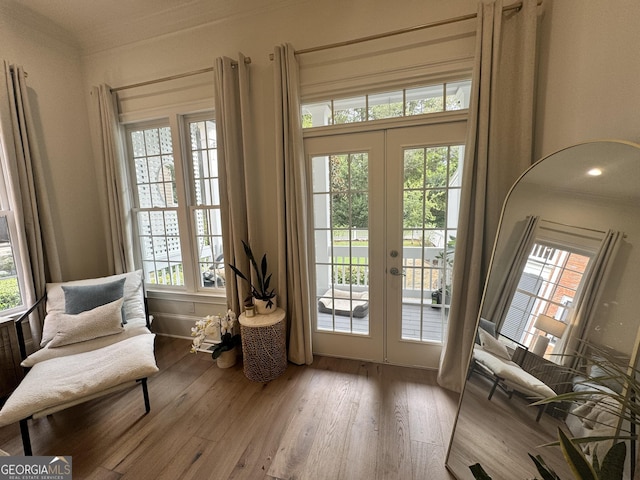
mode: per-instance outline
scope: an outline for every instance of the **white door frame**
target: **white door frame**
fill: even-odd
[[[408,126],[376,131],[323,136],[317,135],[305,139],[305,151],[308,169],[312,169],[311,158],[331,154],[365,152],[369,155],[370,208],[369,223],[369,335],[357,335],[334,332],[319,332],[317,326],[318,310],[314,307],[312,315],[313,350],[315,354],[349,358],[434,369],[438,369],[442,343],[401,339],[402,285],[400,277],[389,272],[394,267],[402,271],[402,209],[403,153],[405,148],[458,144],[464,144],[466,135],[466,118],[454,121],[417,126]],[[314,298],[313,305],[317,305],[316,284],[314,258],[310,258],[309,269],[312,276],[311,282]],[[392,251],[400,252],[396,258],[391,256]],[[313,209],[313,198],[309,202]],[[309,238],[314,239],[313,230]],[[313,244],[311,250],[315,252]]]

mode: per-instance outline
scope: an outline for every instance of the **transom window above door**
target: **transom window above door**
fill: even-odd
[[[331,125],[337,125],[437,113],[467,109],[469,106],[471,79],[464,79],[459,81],[407,88],[389,91],[369,93],[345,98],[331,98],[302,105],[302,118],[303,128],[310,128]]]

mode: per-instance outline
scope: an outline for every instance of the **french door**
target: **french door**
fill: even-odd
[[[407,127],[369,132],[306,138],[305,145],[312,185],[313,231],[314,255],[310,267],[315,279],[314,289],[315,317],[313,323],[313,353],[397,364],[437,368],[448,315],[452,255],[455,242],[466,122],[456,122],[429,126]]]

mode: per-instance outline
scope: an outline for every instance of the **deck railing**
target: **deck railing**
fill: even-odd
[[[442,287],[442,281],[445,265],[442,259],[442,248],[436,247],[403,247],[403,275],[402,279],[403,297],[407,298],[418,298],[425,293],[429,293]],[[332,273],[334,285],[339,285],[355,287],[366,287],[369,283],[369,255],[367,246],[333,245],[333,266]]]

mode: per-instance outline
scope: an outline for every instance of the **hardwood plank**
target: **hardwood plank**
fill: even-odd
[[[310,366],[313,370],[313,378],[297,403],[280,443],[278,451],[267,474],[276,478],[304,478],[304,472],[303,467],[307,460],[314,442],[317,430],[324,417],[327,392],[331,391],[333,385],[330,377],[322,367],[335,360],[324,357],[320,357],[317,364]]]
[[[409,411],[410,439],[424,443],[428,443],[441,446],[445,444],[444,436],[442,429],[442,423],[439,417],[435,395],[436,389],[432,387],[436,384],[435,372],[431,371],[427,371],[407,370],[406,375],[407,381],[406,385],[407,393],[407,402],[411,407]]]
[[[339,478],[350,479],[359,478],[368,479],[375,478],[378,465],[378,455],[371,455],[373,447],[378,444],[380,435],[381,407],[382,403],[381,374],[382,366],[371,363],[361,363],[358,372],[358,382],[355,389],[360,392],[355,411],[351,420],[351,426],[343,449],[350,455],[341,455]]]
[[[268,383],[251,382],[244,376],[241,363],[229,369],[219,369],[209,355],[189,355],[190,340],[157,336],[156,351],[160,372],[149,379],[151,412],[145,416],[140,388],[136,388],[86,403],[30,423],[35,454],[73,456],[74,478],[98,480],[194,479],[274,480],[279,479],[343,479],[378,478],[386,480],[417,478],[449,479],[443,467],[449,429],[457,404],[456,395],[438,388],[434,372],[422,370],[318,356],[310,367],[290,365],[284,375]],[[23,453],[17,424],[0,428],[0,448],[14,454]]]
[[[126,480],[149,479],[161,479],[172,480],[186,478],[189,469],[202,460],[202,456],[217,458],[221,457],[220,445],[216,442],[196,437],[185,438],[181,431],[168,431],[166,441],[154,443],[155,448],[145,450],[140,456],[136,457],[136,462],[129,465],[121,479]],[[200,478],[225,478],[211,475],[216,470],[210,470],[207,475]]]
[[[182,476],[185,480],[192,479],[196,480],[206,478],[213,469],[220,478],[247,478],[251,479],[266,478],[266,468],[272,453],[270,452],[265,456],[257,455],[248,461],[245,453],[250,445],[258,448],[255,440],[259,439],[261,433],[266,433],[265,426],[273,427],[272,419],[281,407],[281,398],[270,395],[264,395],[258,390],[254,390],[254,394],[242,406],[233,412],[229,412],[229,417],[233,424],[230,428],[220,430],[217,455],[205,458]]]
[[[119,473],[106,469],[102,467],[97,467],[85,480],[119,480],[123,477]]]
[[[269,383],[262,394],[269,401],[267,409],[255,409],[255,414],[258,420],[253,431],[253,438],[247,445],[239,456],[235,466],[229,475],[229,479],[243,479],[250,480],[262,478],[273,478],[266,475],[277,452],[280,441],[288,424],[290,413],[306,389],[312,377],[312,371],[306,367],[289,365],[287,372],[281,377]],[[272,420],[269,422],[265,422],[266,417]]]
[[[338,359],[331,359],[330,371],[332,387],[330,395],[324,395],[323,399],[324,403],[322,419],[316,431],[312,447],[302,469],[306,478],[339,478],[341,462],[333,461],[327,461],[327,459],[338,459],[342,457],[345,450],[345,442],[349,435],[360,400],[362,390],[358,388],[357,377],[359,366],[357,362],[344,362]]]
[[[412,474],[411,478],[415,480],[423,480],[427,478],[430,480],[452,480],[456,478],[446,469],[442,459],[446,456],[446,451],[447,447],[430,443],[425,443],[417,441],[411,441],[411,458]]]
[[[150,421],[145,423],[142,427],[121,438],[116,449],[111,451],[111,455],[103,462],[106,467],[124,473],[133,465],[148,457],[149,452],[157,451],[159,442],[163,449],[175,448],[174,443],[179,444],[184,442],[185,438],[193,435],[203,421],[209,416],[211,409],[208,396],[213,394],[227,395],[231,389],[225,388],[230,382],[224,376],[223,370],[217,368],[210,358],[207,362],[203,362],[207,369],[198,376],[190,377],[184,376],[182,371],[177,371],[172,367],[164,378],[157,378],[158,384],[152,391],[150,384],[150,395],[153,400],[153,393],[157,390],[169,391],[179,388],[177,397],[175,390],[169,402],[164,401],[155,409],[150,412]],[[169,435],[174,432],[180,432],[180,438],[176,439]]]
[[[486,398],[492,383],[488,379],[479,375],[471,375],[464,394],[464,412],[458,420],[455,442],[451,452],[450,464],[461,478],[473,478],[468,469],[469,465],[480,462],[492,478],[509,478],[515,470],[524,478],[533,478],[536,474],[535,466],[527,454],[542,455],[546,463],[562,478],[571,478],[571,472],[559,448],[542,446],[557,440],[557,428],[566,428],[561,421],[546,414],[536,421],[537,409],[530,406],[529,401],[516,395],[511,398],[503,392],[498,390],[490,401]]]
[[[401,376],[402,367],[397,367],[385,365],[381,386],[383,393],[383,398],[381,412],[380,440],[377,446],[377,455],[381,460],[376,471],[376,478],[383,480],[391,478],[405,479],[412,477],[411,452],[408,405],[406,391],[406,385]]]

